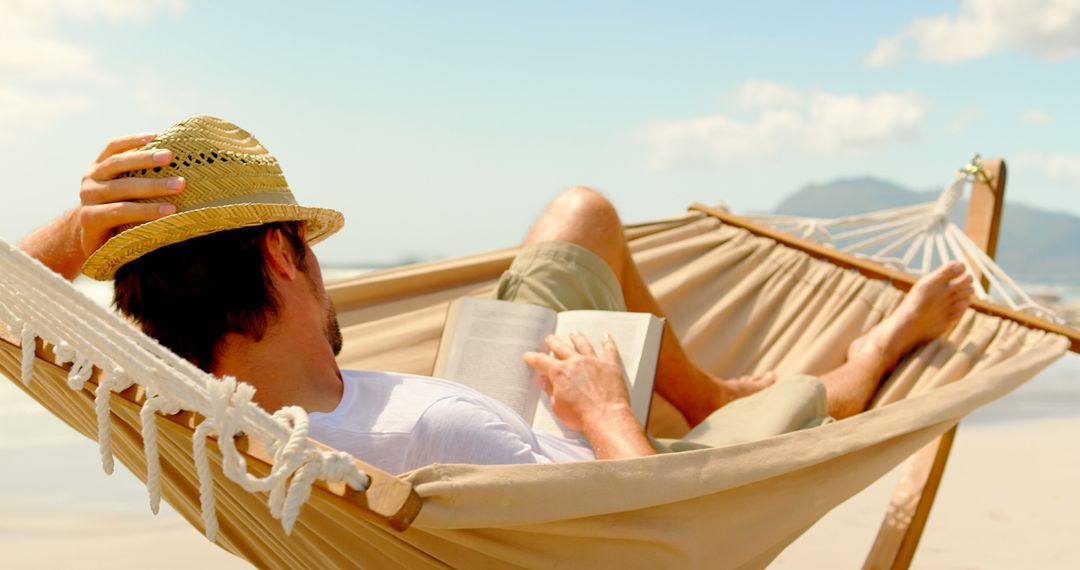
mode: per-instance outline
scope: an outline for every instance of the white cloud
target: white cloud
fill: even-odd
[[[682,163],[717,163],[746,158],[766,157],[789,151],[806,152],[823,155],[856,154],[872,148],[919,140],[923,132],[926,104],[912,94],[884,92],[866,97],[835,94],[818,90],[800,91],[781,84],[750,81],[735,90],[731,98],[736,109],[750,112],[746,120],[723,114],[679,120],[659,121],[645,126],[642,132],[643,138],[653,148],[651,162],[655,167]]]
[[[2,0],[0,4],[0,127],[6,128],[31,120],[43,121],[85,109],[89,104],[86,94],[86,80],[108,81],[107,73],[97,67],[93,51],[60,37],[55,29],[58,20],[71,19],[92,23],[103,20],[112,23],[142,23],[164,11],[177,15],[186,9],[186,0]],[[39,95],[41,88],[28,89],[28,85],[47,85],[52,96]],[[80,85],[71,84],[73,80],[81,81]]]
[[[58,18],[69,17],[84,21],[91,21],[100,19],[115,23],[135,23],[148,21],[163,11],[175,16],[184,12],[187,7],[187,0],[6,0],[0,4],[0,12],[6,17],[37,24],[52,22]]]
[[[1022,169],[1037,173],[1052,183],[1061,186],[1075,188],[1080,188],[1080,153],[1052,153],[1024,152],[1016,155],[1013,161],[1017,169]]]
[[[1040,126],[1047,125],[1053,122],[1053,117],[1044,111],[1032,109],[1021,113],[1018,118],[1018,122],[1023,125],[1034,126]]]
[[[88,105],[88,100],[82,97],[74,96],[46,96],[25,93],[17,90],[0,86],[0,125],[9,125],[24,122],[50,119],[67,113],[85,109]]]
[[[805,95],[792,88],[778,83],[756,80],[748,80],[736,89],[731,98],[737,109],[744,111],[750,111],[781,107],[793,107],[802,105],[805,101]]]
[[[869,68],[878,68],[892,65],[903,59],[903,37],[880,38],[875,48],[864,60],[865,66]]]
[[[946,14],[916,19],[896,35],[879,39],[876,48],[863,60],[867,67],[884,67],[900,61],[907,42],[915,42],[921,59],[939,63],[955,63],[977,59],[997,53],[1008,51],[1030,54],[1047,61],[1054,61],[1080,55],[1080,0],[963,0],[957,15]]]
[[[34,79],[45,79],[93,76],[95,72],[93,54],[87,49],[57,37],[53,29],[57,19],[70,18],[89,22],[101,19],[115,23],[143,22],[162,10],[177,14],[186,8],[186,0],[10,0],[0,3],[0,71]]]
[[[966,130],[968,126],[977,120],[981,115],[981,110],[977,108],[966,108],[960,112],[947,122],[944,128],[944,133],[952,135],[958,134]]]
[[[92,54],[87,50],[45,35],[41,32],[6,21],[0,16],[0,72],[10,76],[14,75],[36,80],[45,80],[59,78],[86,77],[92,72],[94,64]]]

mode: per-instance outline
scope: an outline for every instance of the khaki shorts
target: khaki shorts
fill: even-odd
[[[609,265],[601,258],[591,251],[575,244],[566,242],[541,242],[524,247],[501,277],[496,292],[497,299],[543,306],[556,311],[575,310],[598,310],[625,311],[626,307],[620,283]]]
[[[524,247],[501,277],[496,292],[497,299],[545,306],[556,311],[587,309],[625,311],[626,307],[619,281],[605,261],[591,251],[575,244],[564,242],[541,242]],[[783,378],[765,390],[726,405],[715,412],[681,439],[650,439],[659,452],[678,452],[741,443],[817,426],[833,421],[828,415],[825,387],[817,377],[806,375],[797,375]]]

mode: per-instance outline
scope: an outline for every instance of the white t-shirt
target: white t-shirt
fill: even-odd
[[[391,473],[400,473],[435,463],[490,464],[522,464],[595,460],[595,455],[588,442],[532,430],[522,417],[507,406],[468,387],[450,381],[421,376],[383,372],[342,370],[343,398],[332,413],[310,413],[310,436],[315,439]]]

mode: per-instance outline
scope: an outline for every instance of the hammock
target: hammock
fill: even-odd
[[[68,284],[7,246],[0,249],[0,317],[20,332],[25,352],[13,341],[0,341],[0,369],[14,379],[27,375],[26,392],[80,432],[101,439],[106,465],[113,454],[156,491],[224,548],[262,567],[556,567],[561,566],[762,567],[832,507],[865,487],[977,408],[1015,389],[1066,351],[1068,339],[970,309],[950,334],[915,351],[885,382],[868,412],[818,428],[721,448],[617,461],[513,466],[432,465],[396,478],[302,440],[306,416],[294,409],[273,417],[249,406],[244,388],[204,375],[105,311],[94,311]],[[820,373],[842,363],[844,346],[894,308],[903,295],[896,289],[719,220],[721,216],[692,211],[682,216],[627,228],[636,261],[692,356],[712,372],[728,376],[763,371]],[[507,250],[364,275],[330,286],[347,342],[340,361],[344,367],[430,373],[448,301],[461,295],[487,294],[516,251]],[[53,311],[87,320],[83,329],[55,326]],[[55,342],[72,335],[54,351],[43,344],[32,350],[37,334]],[[90,374],[91,365],[111,372],[105,380]],[[179,407],[196,412],[164,416]],[[678,431],[670,423],[651,432]]]
[[[970,178],[989,187],[992,176],[987,173],[979,156],[975,155],[970,164],[958,171],[936,201],[832,219],[766,214],[739,214],[754,221],[809,240],[916,275],[926,275],[931,269],[953,260],[965,262],[974,273],[983,277],[986,284],[977,279],[974,283],[976,298],[992,299],[1002,305],[1061,324],[1065,321],[1034,300],[966,233],[950,220],[950,215],[960,201]],[[1004,165],[997,161],[997,177],[1004,176]]]

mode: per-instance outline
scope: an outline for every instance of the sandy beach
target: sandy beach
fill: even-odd
[[[250,564],[209,543],[179,516],[173,512],[156,517],[146,514],[119,513],[108,511],[82,511],[63,514],[53,514],[18,511],[0,511],[0,547],[5,553],[5,567],[23,569],[83,568],[131,569],[152,567],[156,570],[189,570],[193,567],[220,569],[251,568]]]
[[[921,569],[956,569],[1075,568],[1080,561],[1080,544],[1075,539],[1080,527],[1075,515],[1080,509],[1080,490],[1075,483],[1080,470],[1080,448],[1075,441],[1080,431],[1080,418],[1051,419],[960,427],[940,491],[912,566]],[[781,555],[773,568],[859,568],[872,544],[899,474],[896,470],[834,510]]]

